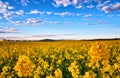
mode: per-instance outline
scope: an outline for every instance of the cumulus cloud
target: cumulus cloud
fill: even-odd
[[[102,0],[53,0],[53,5],[56,7],[60,7],[61,6],[66,7],[70,5],[75,7],[76,8],[80,8],[78,9],[83,8],[89,8],[90,9],[95,8],[99,10],[101,9],[102,10],[107,13],[118,10],[120,10],[120,2],[117,2],[116,0],[116,4],[114,1],[114,4],[112,4],[113,2],[110,0],[104,0],[106,1]],[[92,4],[95,3],[94,5]]]
[[[17,15],[23,15],[24,13],[24,11],[23,10],[19,10],[15,12]]]
[[[89,5],[86,7],[91,9],[95,7],[92,5]]]
[[[36,10],[32,10],[28,13],[26,14],[42,14],[40,15],[45,14],[50,15],[54,13],[47,11],[49,12],[38,11],[40,10],[34,9]]]
[[[79,8],[79,9],[83,7],[82,5],[78,5],[78,6],[75,7],[78,8]]]
[[[82,8],[84,5],[85,4],[89,6],[87,7],[90,8],[94,8],[94,7],[91,3],[96,1],[97,3],[97,0],[54,0],[53,6],[54,5],[56,7],[64,6],[65,7],[71,5],[76,7],[74,8]],[[90,5],[90,4],[91,4],[92,5]],[[89,4],[89,5],[88,5],[88,4]]]
[[[24,13],[24,11],[22,10],[14,11],[15,7],[11,6],[10,7],[8,2],[4,2],[0,1],[0,15],[3,15],[1,16],[3,17],[0,16],[0,19],[3,19],[1,18],[8,20],[6,21],[11,21],[12,20],[14,15],[23,15]]]
[[[72,22],[65,21],[65,22],[53,21],[44,21],[45,24],[53,24],[57,25],[64,24],[70,24]]]
[[[88,17],[92,16],[92,14],[85,14],[84,17]]]
[[[7,20],[11,20],[12,18],[12,14],[14,13],[10,12],[6,12],[8,13],[4,13],[3,17]]]
[[[53,6],[54,4],[55,7],[64,6],[65,7],[69,5],[73,5],[77,8],[81,8],[82,6],[79,0],[54,0]],[[80,4],[79,5],[79,3],[80,3]]]
[[[29,0],[20,0],[20,1],[22,5],[23,6],[27,6],[27,3],[29,3]]]
[[[12,24],[20,26],[34,26],[39,25],[44,21],[39,20],[35,18],[28,18],[24,21],[11,21],[11,25]]]
[[[75,5],[78,4],[78,0],[74,0],[71,2]]]
[[[28,18],[25,24],[28,25],[36,25],[42,23],[40,22],[44,22],[43,21],[33,18]]]
[[[102,7],[102,10],[106,13],[107,13],[115,11],[120,10],[120,3],[116,3],[114,4]]]
[[[28,13],[26,14],[42,14],[51,15],[51,14],[64,17],[65,16],[78,16],[82,14],[78,14],[77,12],[77,14],[70,12],[49,12],[51,11],[43,12],[36,9],[34,10],[32,10]],[[81,7],[82,7],[82,6],[81,5]]]
[[[4,2],[0,1],[0,14],[2,14],[3,18],[7,19],[5,20],[10,20],[12,15],[12,11],[11,13],[8,9],[13,9],[11,5],[10,7],[8,2],[2,3]]]
[[[81,16],[83,14],[78,13],[76,14],[74,15],[76,16]]]
[[[0,26],[0,33],[18,33],[19,31],[19,30],[15,28],[9,27]]]
[[[54,6],[58,7],[62,5],[63,6],[65,7],[71,4],[70,0],[54,0],[55,3]]]
[[[110,0],[105,0],[107,1],[102,2],[104,3],[100,2],[99,3],[99,4],[95,7],[100,8],[108,4],[109,2],[110,4]]]
[[[54,13],[54,15],[63,16],[68,15],[66,16],[75,15],[73,13],[69,12],[63,12],[61,13]]]
[[[41,12],[36,9],[35,10],[31,10],[28,14],[44,14],[44,12]]]
[[[63,24],[61,22],[51,21],[45,21],[45,23],[52,24]]]
[[[9,11],[10,10],[13,10],[15,8],[12,6],[8,6]]]
[[[20,21],[13,21],[10,23],[17,25],[21,25],[23,23]]]
[[[13,28],[9,28],[5,31],[10,33],[17,32],[18,32],[18,29]]]
[[[47,15],[51,15],[53,13],[51,12],[46,12]]]
[[[30,10],[32,11],[28,14],[39,14],[39,11],[35,9],[36,10]]]
[[[107,13],[111,12],[111,8],[109,6],[105,6],[101,9],[106,13]]]

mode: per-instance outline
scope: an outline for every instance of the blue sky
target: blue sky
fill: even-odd
[[[120,0],[0,0],[0,39],[4,39],[2,38],[13,40],[36,40],[49,38],[50,39],[87,39],[106,38],[120,38]]]

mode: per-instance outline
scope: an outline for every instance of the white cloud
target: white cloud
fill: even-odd
[[[92,5],[89,5],[86,7],[91,9],[95,7]]]
[[[77,16],[81,16],[83,14],[76,13],[78,14],[74,14]]]
[[[15,21],[10,23],[17,25],[21,25],[23,23],[20,21]]]
[[[83,7],[82,5],[78,5],[78,6],[75,7],[78,8],[79,8],[79,9]]]
[[[65,7],[70,5],[74,5],[75,8],[79,8],[79,9],[83,7],[84,4],[87,4],[88,6],[88,8],[94,8],[94,6],[92,5],[90,5],[90,1],[91,2],[95,0],[54,0],[53,6],[54,5],[56,7],[64,6]],[[88,4],[89,3],[89,6]]]
[[[60,16],[71,15],[73,13],[67,12],[62,12],[60,15]]]
[[[8,6],[9,11],[10,10],[14,9],[14,7],[10,6]]]
[[[44,21],[39,20],[35,18],[28,18],[24,21],[11,21],[12,24],[22,26],[32,26],[39,25]]]
[[[92,16],[92,14],[85,14],[84,17],[88,17]]]
[[[22,7],[23,6],[27,6],[27,3],[29,3],[29,0],[20,0],[21,2]]]
[[[32,11],[28,14],[39,14],[39,11],[35,9],[36,10],[30,10]]]
[[[23,15],[24,13],[24,11],[23,10],[19,10],[15,12],[17,15]]]
[[[9,3],[8,2],[4,2],[0,1],[0,12],[2,16],[2,18],[3,18],[9,21],[12,19],[13,12],[11,10],[15,8],[13,6],[9,6]]]
[[[68,6],[72,6],[76,8],[80,8],[78,9],[83,8],[89,8],[90,9],[95,8],[99,10],[101,9],[107,13],[113,11],[120,9],[120,4],[117,0],[115,4],[114,3],[113,5],[111,0],[104,0],[106,1],[102,0],[53,0],[53,3],[52,3],[55,7],[59,7],[63,6],[64,7]],[[96,3],[94,6],[93,3]]]
[[[117,4],[114,4],[107,6],[102,7],[101,11],[102,10],[106,13],[112,12],[115,11],[120,10],[120,3],[115,3]]]
[[[68,15],[66,16],[75,15],[73,13],[69,12],[63,12],[61,13],[54,13],[54,15],[63,16]]]
[[[102,3],[100,2],[97,6],[97,8],[100,8],[106,5],[106,4],[110,3],[110,0],[106,0],[106,1]]]
[[[5,31],[10,33],[13,32],[11,33],[15,32],[18,32],[18,29],[13,28],[9,28]]]
[[[18,33],[19,31],[20,30],[10,27],[8,27],[0,26],[0,33]]]
[[[85,0],[82,2],[87,3],[89,3],[93,1],[94,0]]]
[[[65,22],[53,21],[46,21],[43,23],[49,24],[53,24],[58,25],[63,24],[61,25],[66,24],[70,24],[72,22],[65,21]]]
[[[55,4],[53,5],[58,7],[62,5],[65,7],[71,4],[70,0],[54,0]]]
[[[43,21],[35,19],[36,18],[28,18],[26,22],[27,25],[40,23],[43,22]]]
[[[115,10],[120,10],[120,3],[116,3],[115,6],[114,4],[112,9]]]
[[[51,12],[46,12],[47,15],[51,15],[53,13]]]
[[[65,7],[69,5],[70,4],[71,4],[70,0],[63,0],[63,6]]]
[[[44,14],[46,12],[41,12],[36,9],[35,10],[31,10],[28,14]]]
[[[61,22],[51,21],[45,21],[45,23],[52,24],[61,24]]]
[[[3,14],[3,17],[5,13],[6,15],[8,11],[7,10],[8,4],[4,3],[1,1],[0,2],[0,13]]]
[[[6,12],[3,14],[3,18],[4,18],[9,21],[12,19],[13,12]]]
[[[108,7],[110,6],[105,6],[101,9],[106,13],[108,13],[112,10]]]
[[[43,22],[34,18],[28,18],[27,21],[27,23],[40,23]]]
[[[71,2],[75,5],[78,4],[78,0],[74,0]]]

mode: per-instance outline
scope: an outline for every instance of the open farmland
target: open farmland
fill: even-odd
[[[44,42],[15,42],[3,40],[4,41],[0,42],[0,78],[120,78],[120,40],[115,40],[97,41],[72,41],[64,41]]]

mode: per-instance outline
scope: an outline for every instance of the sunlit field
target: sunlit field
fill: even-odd
[[[64,41],[44,42],[12,42],[4,40],[1,42],[0,43],[0,78],[120,78],[120,40],[102,41]]]

